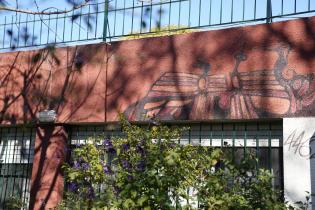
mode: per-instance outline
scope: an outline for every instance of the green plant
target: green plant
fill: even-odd
[[[122,122],[124,137],[109,139],[101,137],[94,139],[89,139],[87,143],[73,150],[73,162],[63,166],[69,190],[59,208],[60,209],[167,209],[286,209],[285,205],[279,198],[279,193],[272,186],[272,176],[269,171],[262,169],[257,170],[257,160],[249,153],[239,164],[235,164],[224,149],[178,144],[182,129],[172,128],[165,126],[151,126],[147,128],[131,125],[124,118]]]
[[[15,196],[10,196],[5,202],[5,207],[8,209],[21,209],[25,207],[26,207],[26,203],[24,202],[22,198]]]

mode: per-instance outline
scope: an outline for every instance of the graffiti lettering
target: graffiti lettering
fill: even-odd
[[[313,135],[309,140],[309,138],[305,138],[305,131],[300,132],[300,133],[295,130],[288,136],[284,143],[284,147],[286,144],[288,147],[288,151],[292,151],[293,149],[294,154],[297,154],[304,158],[309,159],[315,158],[315,151],[313,151],[310,145],[315,141],[315,132]]]

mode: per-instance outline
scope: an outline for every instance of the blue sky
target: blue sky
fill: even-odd
[[[212,25],[211,29],[223,28],[220,23],[239,25],[237,21],[258,19],[266,17],[266,10],[267,0],[156,0],[152,2],[156,3],[163,2],[163,4],[150,6],[150,4],[142,3],[137,0],[110,0],[110,8],[115,9],[130,8],[123,11],[110,11],[109,16],[109,26],[108,35],[115,36],[127,35],[131,33],[146,32],[151,28],[156,28],[158,24],[162,27],[167,27],[168,25],[186,27],[202,27],[209,29],[208,25]],[[94,13],[98,11],[97,15],[93,14],[77,18],[72,22],[70,17],[72,14],[58,16],[58,21],[56,15],[49,16],[16,15],[15,13],[0,12],[0,48],[4,48],[11,45],[14,41],[19,46],[26,45],[42,45],[55,42],[64,42],[89,39],[98,39],[102,37],[104,20],[104,4],[99,4],[98,9],[94,6],[86,7],[82,9],[82,13]],[[296,12],[303,12],[311,10],[315,10],[315,0],[272,0],[272,11],[273,15],[289,14]],[[62,9],[72,7],[64,0],[37,0],[40,9],[51,7]],[[29,34],[34,34],[35,40],[28,40],[23,43],[23,40],[14,40],[18,33],[20,36],[26,28]],[[24,9],[37,10],[33,0],[20,0],[19,7]],[[9,38],[7,30],[11,30],[15,36]],[[14,0],[10,0],[11,6],[15,7],[16,5]],[[314,13],[299,15],[302,16],[310,16]],[[91,27],[87,27],[87,22],[91,23]],[[276,20],[285,20],[289,18],[281,18]],[[160,12],[161,8],[163,12],[160,16]],[[100,0],[99,3],[104,2],[104,0]]]

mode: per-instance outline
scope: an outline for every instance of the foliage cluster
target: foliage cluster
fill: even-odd
[[[85,144],[76,146],[73,152],[73,162],[64,166],[68,189],[64,201],[60,204],[59,209],[142,209],[146,210],[155,209],[268,209],[286,209],[285,205],[280,199],[279,193],[272,186],[272,176],[269,171],[262,169],[257,169],[257,161],[253,156],[249,155],[236,165],[223,149],[188,145],[181,145],[177,143],[182,130],[165,126],[152,126],[144,128],[122,121],[124,136],[112,139],[104,138],[91,139]]]

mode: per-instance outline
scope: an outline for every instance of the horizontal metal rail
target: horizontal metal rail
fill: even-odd
[[[202,30],[231,27],[239,25],[261,23],[267,23],[294,18],[311,16],[315,14],[315,3],[310,0],[269,0],[168,0],[161,1],[159,0],[146,1],[132,0],[107,0],[104,2],[90,4],[66,14],[37,15],[20,13],[9,13],[0,15],[0,50],[4,51],[19,50],[25,48],[43,47],[49,45],[58,45],[56,46],[96,43],[104,41],[109,42],[123,40],[127,38],[134,38],[156,34],[172,33],[189,29],[198,30]]]

